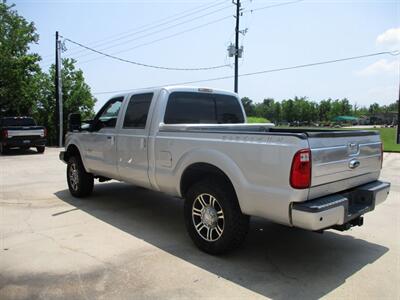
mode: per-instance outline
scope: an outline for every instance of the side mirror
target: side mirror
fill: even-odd
[[[92,123],[93,125],[93,120],[84,120],[82,121],[81,130],[86,131],[92,131],[93,128]]]
[[[76,131],[80,131],[81,129],[81,115],[78,113],[70,113],[68,117],[68,131],[72,132]]]

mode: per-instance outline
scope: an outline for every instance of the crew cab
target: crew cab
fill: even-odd
[[[261,217],[277,223],[313,231],[332,229],[344,230],[363,223],[363,215],[385,200],[389,192],[390,183],[379,181],[383,157],[381,140],[378,131],[364,131],[313,130],[290,128],[277,128],[272,124],[246,124],[246,116],[237,94],[226,91],[192,87],[166,87],[121,94],[114,97],[103,106],[93,120],[81,122],[79,114],[70,115],[65,150],[60,153],[60,159],[67,163],[67,182],[71,195],[78,197],[88,196],[92,192],[95,177],[102,181],[113,179],[126,182],[184,199],[184,217],[188,233],[196,245],[204,251],[213,254],[223,253],[238,246],[246,236],[250,216]]]
[[[28,149],[32,147],[36,148],[38,153],[43,153],[45,150],[47,131],[45,127],[41,126],[37,126],[35,120],[30,117],[4,117],[0,119],[0,153],[7,153],[9,149],[14,148]]]

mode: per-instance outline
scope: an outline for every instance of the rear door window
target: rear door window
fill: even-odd
[[[148,93],[142,94],[133,95],[130,99],[125,115],[123,126],[123,128],[134,128],[143,129],[145,128],[149,110],[151,102],[153,97],[153,93]]]

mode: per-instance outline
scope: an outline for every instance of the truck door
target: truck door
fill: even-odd
[[[116,128],[118,117],[123,99],[123,97],[119,97],[110,100],[106,103],[95,118],[90,131],[85,137],[84,146],[86,151],[85,156],[88,169],[94,174],[112,178],[118,179],[116,156]]]
[[[122,126],[118,134],[117,142],[118,162],[118,167],[119,177],[123,180],[144,187],[151,187],[148,175],[148,170],[149,166],[148,159],[148,139],[150,123],[150,118],[148,118],[149,109],[153,98],[153,93],[143,93],[132,95],[126,106],[126,110]]]

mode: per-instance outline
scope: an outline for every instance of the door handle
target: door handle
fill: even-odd
[[[111,143],[111,145],[114,145],[114,136],[107,136],[107,141],[108,139]]]

